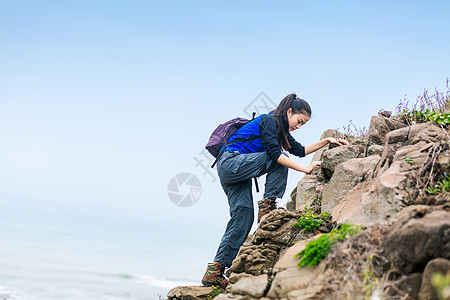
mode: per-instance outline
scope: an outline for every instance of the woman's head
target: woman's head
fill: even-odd
[[[284,149],[288,150],[290,149],[290,145],[287,138],[289,132],[295,130],[299,128],[307,122],[308,122],[311,116],[311,108],[309,104],[304,100],[298,97],[294,94],[290,94],[285,97],[274,111],[272,111],[278,126],[277,131],[277,138],[279,143]]]

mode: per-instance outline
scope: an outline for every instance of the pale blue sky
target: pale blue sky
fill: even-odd
[[[211,132],[218,124],[236,116],[244,116],[243,109],[262,91],[277,104],[288,93],[295,92],[311,104],[313,112],[311,121],[292,135],[300,142],[306,144],[316,141],[325,129],[341,127],[351,120],[361,127],[369,125],[370,116],[382,109],[393,110],[404,95],[413,100],[425,89],[444,89],[446,78],[450,76],[448,15],[450,3],[445,1],[193,1],[37,1],[1,0],[0,5],[0,199],[4,214],[27,210],[37,217],[47,218],[51,214],[109,216],[108,222],[125,222],[129,219],[138,220],[143,227],[167,234],[167,245],[175,242],[174,235],[185,241],[193,240],[207,256],[204,263],[212,258],[228,218],[226,199],[217,181],[213,183],[195,164],[194,159],[204,147]],[[167,185],[172,177],[181,172],[191,172],[202,181],[203,193],[198,203],[188,208],[178,208],[167,197]],[[302,174],[291,172],[283,205]],[[297,161],[307,166],[311,157]]]

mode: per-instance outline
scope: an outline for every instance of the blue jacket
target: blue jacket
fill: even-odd
[[[262,138],[246,142],[238,142],[227,146],[226,151],[237,151],[242,154],[247,153],[264,152],[266,151],[268,155],[272,160],[277,161],[281,153],[281,147],[278,142],[276,133],[277,127],[275,119],[269,114],[263,114],[243,126],[230,137],[227,142],[232,141],[237,138],[246,138],[252,135],[260,135]],[[288,141],[291,146],[290,153],[300,157],[305,157],[305,148],[293,138],[289,132],[288,134]]]

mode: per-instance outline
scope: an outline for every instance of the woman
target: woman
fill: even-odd
[[[209,263],[206,271],[202,279],[202,284],[206,286],[212,285],[225,287],[229,282],[223,275],[225,267],[230,267],[232,262],[249,233],[254,220],[252,185],[251,179],[267,173],[263,200],[258,201],[258,223],[264,215],[277,208],[275,199],[282,198],[286,188],[288,168],[309,174],[315,167],[320,165],[321,161],[314,161],[307,167],[302,166],[289,158],[285,151],[302,158],[330,143],[334,143],[339,145],[348,144],[345,140],[330,138],[324,139],[304,147],[293,138],[289,132],[298,129],[309,121],[311,114],[311,109],[308,103],[294,94],[290,94],[283,99],[275,110],[268,114],[264,114],[246,124],[237,131],[228,141],[229,142],[237,138],[244,138],[254,135],[261,135],[260,139],[243,142],[238,142],[228,145],[217,163],[217,169],[222,187],[228,199],[231,217],[221,241],[213,263]]]

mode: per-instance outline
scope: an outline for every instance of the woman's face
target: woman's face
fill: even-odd
[[[302,113],[295,114],[293,113],[291,107],[287,112],[287,114],[289,127],[289,131],[292,131],[298,129],[307,122],[308,122],[310,118],[311,117],[307,115]]]

